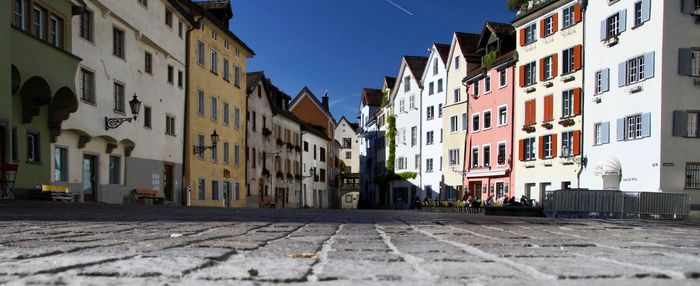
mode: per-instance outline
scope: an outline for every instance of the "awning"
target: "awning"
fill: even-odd
[[[595,165],[595,169],[594,174],[596,176],[617,176],[621,175],[621,164],[619,160],[616,156],[611,156],[606,157],[602,159]]]

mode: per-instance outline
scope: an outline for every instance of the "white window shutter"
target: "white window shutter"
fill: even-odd
[[[610,142],[609,140],[610,134],[610,124],[609,122],[608,122],[601,123],[602,140],[601,144],[606,144]]]
[[[680,137],[684,137],[688,135],[687,133],[688,131],[687,127],[688,123],[688,112],[684,111],[677,110],[673,112],[673,136]]]
[[[642,16],[641,23],[644,23],[650,20],[650,18],[651,0],[642,0]]]
[[[601,70],[602,82],[601,90],[602,92],[609,91],[609,77],[610,69],[608,68]]]
[[[651,113],[643,113],[641,116],[642,124],[642,128],[641,132],[642,137],[650,137],[651,135]]]
[[[617,121],[617,131],[616,129],[617,137],[617,141],[624,141],[625,137],[624,138],[625,132],[625,119],[623,118],[618,118]]]
[[[624,9],[619,12],[619,33],[621,33],[625,31],[626,29],[627,19],[626,21],[627,11],[628,10]]]
[[[626,66],[626,62],[621,62],[623,63],[619,63],[618,68],[618,86],[621,87],[625,86],[626,84],[626,80],[627,76],[626,71],[627,73]]]
[[[651,52],[644,55],[644,73],[645,79],[653,78],[654,77],[655,69],[655,52]]]
[[[602,20],[600,24],[600,40],[603,41],[606,39],[607,35],[607,22],[606,20]]]
[[[680,50],[679,48],[679,74],[688,76],[692,74],[691,60],[692,50],[690,49],[685,48],[681,48]]]

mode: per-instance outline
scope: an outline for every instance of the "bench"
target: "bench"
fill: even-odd
[[[164,203],[164,197],[159,197],[158,195],[158,191],[150,189],[134,189],[133,192],[134,198],[138,201],[144,201],[148,200],[152,201],[153,204],[160,204]]]
[[[48,199],[54,201],[73,202],[77,202],[80,198],[80,194],[76,193],[71,193],[69,186],[47,185],[41,184],[41,191],[42,195],[48,193]]]

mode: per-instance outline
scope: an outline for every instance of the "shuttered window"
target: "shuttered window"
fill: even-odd
[[[609,91],[609,69],[603,69],[603,70],[596,72],[595,79],[596,94],[600,94],[604,92]]]
[[[619,64],[618,67],[618,84],[620,87],[632,84],[654,77],[655,73],[655,52],[652,52],[633,58]]]
[[[644,113],[642,114],[632,115],[617,120],[617,137],[618,141],[639,139],[651,136],[651,113]]]
[[[533,99],[525,102],[525,125],[531,125],[536,123],[536,103],[535,99]]]
[[[649,21],[651,12],[650,10],[651,4],[651,0],[643,0],[636,2],[634,5],[634,23],[635,27],[641,26],[643,24],[648,21]]]
[[[609,122],[602,122],[600,123],[596,123],[594,129],[594,145],[600,145],[609,143]]]

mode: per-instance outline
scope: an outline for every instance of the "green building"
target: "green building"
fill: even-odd
[[[16,165],[18,169],[15,184],[15,197],[23,197],[27,190],[34,189],[38,185],[50,183],[53,174],[51,166],[54,159],[50,145],[60,133],[61,125],[78,106],[75,78],[77,67],[81,59],[71,53],[71,25],[73,15],[80,13],[85,4],[80,0],[58,0],[46,1],[24,0],[2,0],[0,6],[0,24],[0,34],[4,40],[0,42],[0,65],[5,66],[0,71],[0,162],[5,170],[11,165]]]

